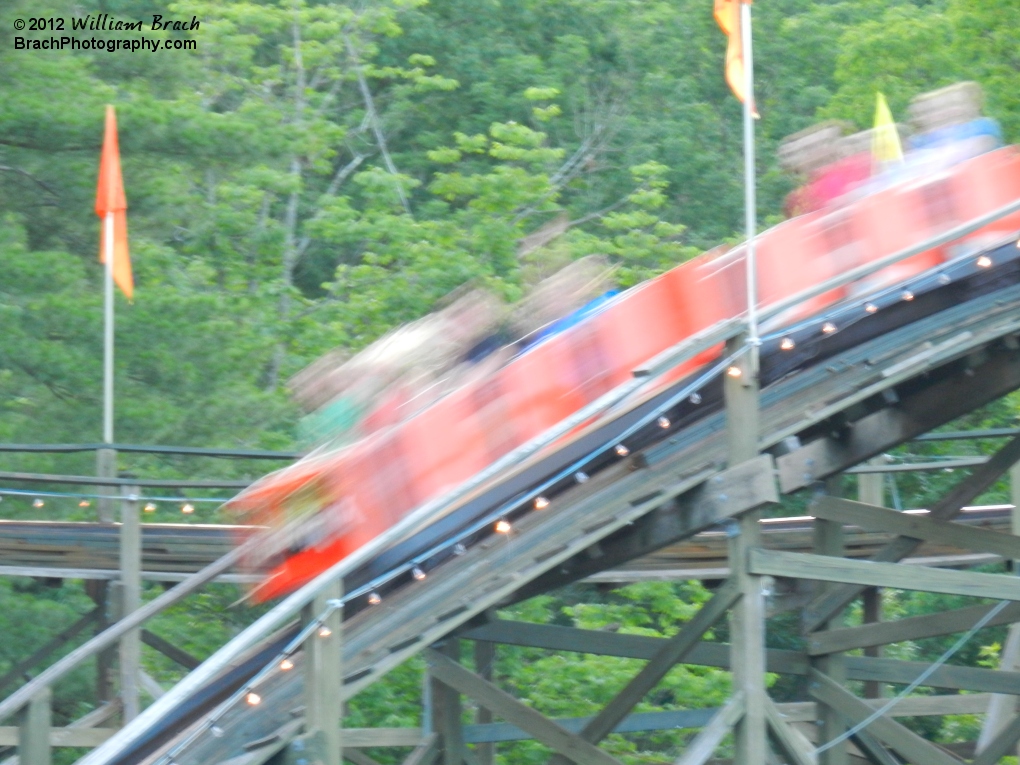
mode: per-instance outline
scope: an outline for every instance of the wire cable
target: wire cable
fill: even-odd
[[[854,736],[882,716],[918,687],[965,645],[973,636],[1004,609],[1011,601],[1006,600],[999,603],[981,618],[969,631],[959,638],[956,642],[904,689],[885,704],[863,720],[848,730],[813,751],[816,755],[834,747]]]

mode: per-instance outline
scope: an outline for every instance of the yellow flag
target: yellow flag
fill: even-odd
[[[880,91],[877,95],[874,129],[872,139],[872,155],[874,164],[878,167],[887,163],[903,161],[903,154],[897,129],[886,100]]]

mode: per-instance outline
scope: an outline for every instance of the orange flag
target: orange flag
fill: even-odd
[[[126,210],[127,204],[122,181],[116,119],[113,106],[108,105],[106,109],[105,128],[95,207],[95,211],[101,220],[100,262],[106,264],[107,242],[107,216],[113,214],[113,280],[130,302],[133,297],[133,279],[128,249]]]
[[[741,5],[745,3],[750,4],[752,0],[715,0],[714,9],[714,17],[722,31],[727,35],[728,39],[725,62],[725,77],[733,93],[741,102],[745,102],[745,61],[741,33]],[[752,104],[752,113],[757,119],[758,113]]]

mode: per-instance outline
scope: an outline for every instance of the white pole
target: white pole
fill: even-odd
[[[114,212],[107,212],[104,221],[104,249],[105,267],[104,290],[105,325],[104,330],[104,386],[103,409],[103,443],[112,444],[114,439],[113,420],[114,392],[114,292],[113,275],[114,243]]]
[[[741,28],[743,59],[745,80],[743,111],[744,150],[745,166],[745,220],[747,253],[746,258],[746,268],[748,311],[748,341],[752,348],[751,355],[752,368],[756,374],[759,341],[757,322],[757,272],[755,246],[756,220],[755,164],[754,141],[754,120],[753,116],[754,102],[752,41],[750,3],[741,2]]]

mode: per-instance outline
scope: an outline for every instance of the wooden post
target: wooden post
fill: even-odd
[[[433,719],[432,729],[439,734],[441,741],[441,765],[463,765],[463,733],[461,724],[462,706],[459,692],[433,677],[432,681],[431,696]],[[454,662],[460,661],[460,640],[450,636],[438,651]]]
[[[113,523],[116,516],[114,495],[116,490],[111,486],[101,486],[98,492],[100,496],[96,504],[97,519],[103,523]],[[112,449],[99,449],[96,453],[96,464],[97,476],[103,478],[113,478],[117,476],[117,452]]]
[[[1002,732],[1017,713],[1017,697],[1000,694],[995,694],[991,698],[983,726],[978,739],[976,752],[982,753],[998,734]],[[999,670],[1016,671],[1020,666],[1020,623],[1015,623],[1010,625],[1005,642],[1001,651]],[[1016,463],[1010,469],[1011,499],[1013,506],[1011,517],[1011,530],[1013,535],[1020,535],[1020,463]],[[1020,560],[1012,560],[1013,575],[1020,575]]]
[[[748,551],[760,546],[759,511],[753,510],[740,515],[729,548],[731,575],[742,596],[731,612],[731,656],[734,694],[742,693],[744,712],[734,725],[736,747],[734,760],[742,765],[765,765],[769,748],[766,735],[765,642],[765,608],[761,578],[748,572]],[[757,348],[739,358],[734,366],[736,374],[724,373],[724,391],[726,404],[728,460],[730,468],[753,458],[758,454],[759,423],[757,369],[755,362]],[[746,336],[738,336],[727,344],[727,353],[735,353],[744,347]]]
[[[489,641],[474,641],[474,656],[476,673],[488,682],[492,680],[495,657],[495,644]],[[495,744],[490,742],[477,744],[475,748],[475,759],[479,765],[494,765]],[[476,716],[476,723],[481,724],[491,723],[493,718],[491,711],[482,705],[478,705]]]
[[[858,499],[861,503],[885,507],[885,473],[866,473],[858,475]],[[876,587],[870,587],[862,593],[863,601],[863,622],[867,624],[880,622],[882,609],[882,590]],[[882,696],[882,684],[875,681],[866,681],[863,689],[865,698],[878,698]],[[881,646],[870,646],[864,649],[864,655],[868,657],[879,658],[883,655]],[[875,465],[885,464],[886,460],[884,454],[869,460],[868,464]]]
[[[45,688],[33,697],[22,713],[21,723],[19,727],[18,754],[19,765],[51,765],[52,757],[50,742],[50,733],[52,725],[51,705],[52,693],[49,688]]]
[[[816,518],[814,546],[816,553],[841,558],[844,554],[842,526],[839,522]],[[820,738],[820,743],[824,744],[845,732],[844,722],[837,711],[825,704],[820,702],[818,706],[818,719]],[[845,657],[840,653],[812,657],[812,666],[842,686],[846,681]],[[819,765],[849,765],[849,757],[845,743],[833,747],[821,753],[818,760]],[[826,481],[826,492],[836,496],[840,496],[840,476],[835,476]],[[823,629],[829,629],[842,626],[842,611],[836,617],[825,623]],[[836,585],[820,584],[821,592]]]
[[[126,486],[122,490],[122,515],[120,533],[120,582],[121,606],[120,619],[141,607],[141,536],[139,512],[139,488]],[[137,716],[140,710],[139,693],[141,651],[140,632],[136,629],[125,634],[120,641],[120,676],[124,723],[129,722]]]
[[[113,700],[113,690],[111,676],[116,658],[116,649],[112,648],[100,652],[97,656],[96,694],[97,704],[102,704]],[[85,582],[86,592],[96,605],[99,615],[94,632],[95,636],[101,633],[110,625],[109,613],[109,582],[105,580],[89,580]]]
[[[305,644],[306,736],[315,740],[317,754],[322,765],[341,765],[343,760],[341,728],[343,704],[340,693],[343,682],[341,660],[343,617],[342,608],[332,608],[322,623],[307,639]],[[306,612],[306,618],[310,619],[318,617],[330,608],[330,601],[339,601],[342,597],[342,582],[338,580],[313,600]]]

